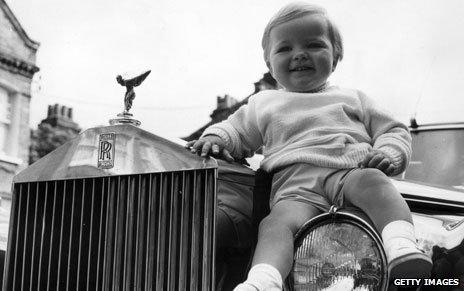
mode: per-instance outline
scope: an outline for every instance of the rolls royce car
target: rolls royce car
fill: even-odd
[[[230,219],[232,230],[244,239],[255,240],[257,224],[265,211],[255,201],[265,202],[270,177],[247,166],[193,155],[181,144],[141,129],[137,124],[121,119],[108,126],[90,128],[21,172],[14,179],[12,204],[2,290],[229,290],[228,277],[218,261],[217,236],[222,234],[220,213],[224,212]],[[414,150],[411,167],[402,175],[392,180],[411,207],[420,247],[434,262],[432,277],[417,284],[421,290],[464,290],[464,124],[422,125],[411,128]],[[294,265],[284,287],[289,290],[394,290],[409,286],[407,281],[390,282],[382,241],[364,214],[355,209],[333,209],[312,219],[301,228],[295,239]],[[244,260],[237,280],[242,280],[250,261]],[[227,272],[239,272],[230,267]]]

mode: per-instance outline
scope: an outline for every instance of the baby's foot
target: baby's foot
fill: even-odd
[[[382,238],[384,245],[388,263],[388,268],[390,279],[400,279],[404,278],[415,279],[429,278],[432,267],[432,262],[430,258],[418,249],[414,233],[414,226],[410,222],[402,220],[397,220],[387,224],[382,231]]]
[[[256,287],[252,285],[245,282],[236,286],[233,290],[234,291],[258,291],[260,290]]]
[[[391,249],[391,252],[389,261],[388,268],[390,279],[412,278],[417,279],[422,279],[430,277],[431,271],[433,265],[431,259],[425,254],[415,247],[401,247],[397,249]]]
[[[251,268],[248,274],[247,280],[235,287],[234,291],[282,291],[282,281],[281,276],[278,270],[271,265],[262,263],[256,265]]]

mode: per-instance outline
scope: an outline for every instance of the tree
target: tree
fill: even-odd
[[[75,137],[77,134],[75,130],[68,128],[55,127],[47,123],[39,123],[37,130],[31,130],[31,143],[29,157],[29,164],[31,164],[54,150],[63,144]]]

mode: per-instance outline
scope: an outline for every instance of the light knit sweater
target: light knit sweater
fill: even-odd
[[[339,168],[356,168],[370,150],[376,149],[385,153],[391,160],[395,167],[394,176],[405,170],[411,155],[411,137],[406,126],[375,106],[372,100],[360,91],[336,87],[332,86],[319,93],[302,93],[273,90],[262,91],[249,98],[248,104],[243,106],[223,122],[213,125],[206,129],[203,135],[217,135],[225,141],[226,147],[235,158],[249,157],[262,146],[264,158],[261,163],[262,168],[269,171],[295,163],[309,163],[320,167]]]

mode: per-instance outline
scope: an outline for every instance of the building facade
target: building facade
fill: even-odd
[[[28,36],[4,0],[0,0],[0,196],[3,205],[5,199],[9,202],[11,194],[11,184],[13,176],[18,172],[27,166],[28,162],[30,138],[29,121],[29,113],[31,94],[31,88],[32,78],[39,69],[36,65],[36,54],[39,44]]]

